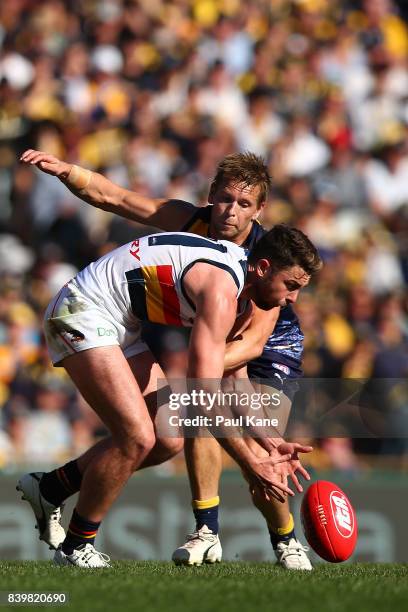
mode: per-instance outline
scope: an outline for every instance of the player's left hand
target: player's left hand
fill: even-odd
[[[20,156],[20,161],[27,164],[35,165],[45,173],[61,178],[65,178],[69,175],[72,165],[60,160],[55,156],[42,151],[28,149]]]

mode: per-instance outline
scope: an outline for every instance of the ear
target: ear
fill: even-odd
[[[256,212],[254,213],[252,217],[252,221],[253,221],[257,220],[260,215],[263,211],[267,202],[263,201],[258,205]]]
[[[262,258],[257,261],[256,266],[256,271],[258,276],[262,278],[264,278],[269,272],[271,268],[271,265],[267,258]]]

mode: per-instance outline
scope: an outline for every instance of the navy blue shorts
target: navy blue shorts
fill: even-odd
[[[282,369],[273,366],[272,364],[268,367],[257,364],[248,364],[248,377],[251,379],[259,379],[259,383],[265,386],[269,386],[285,394],[292,403],[294,398],[294,397],[299,388],[298,381],[299,377],[292,377],[287,375],[287,366],[281,366]]]

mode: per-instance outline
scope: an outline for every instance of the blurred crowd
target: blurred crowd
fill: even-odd
[[[14,0],[0,5],[0,469],[21,462],[58,462],[83,451],[104,429],[61,371],[50,366],[41,331],[43,310],[56,291],[83,266],[115,246],[146,232],[144,227],[94,209],[75,198],[58,180],[18,162],[21,152],[30,146],[100,172],[125,187],[156,197],[177,198],[205,205],[210,182],[219,159],[236,150],[249,150],[266,157],[273,179],[273,191],[262,221],[267,228],[279,221],[294,224],[306,232],[321,251],[326,265],[313,286],[300,298],[297,309],[305,335],[304,376],[318,378],[407,378],[408,366],[408,29],[404,4],[388,0],[122,0]],[[365,464],[359,453],[385,452],[383,446],[345,437],[321,442],[315,461],[320,466],[355,470]],[[166,370],[175,376],[184,370],[186,359],[186,339],[181,331],[172,330],[152,342]],[[405,387],[388,403],[408,420],[408,400]],[[406,440],[387,441],[388,453],[407,458]]]

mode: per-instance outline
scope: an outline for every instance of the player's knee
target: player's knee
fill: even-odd
[[[155,445],[149,458],[152,465],[157,465],[163,463],[168,460],[172,458],[183,450],[183,439],[179,438],[162,438],[158,439]]]
[[[135,435],[128,435],[125,440],[122,440],[121,445],[121,451],[130,463],[133,469],[136,469],[143,459],[150,453],[156,442],[156,439],[153,431],[145,430],[147,431],[140,431]]]
[[[153,449],[156,443],[156,437],[154,432],[152,428],[152,430],[148,430],[137,436],[136,443],[141,450],[145,457]]]
[[[168,459],[172,458],[183,450],[184,444],[184,440],[181,438],[166,438],[158,440],[160,450],[163,455]]]

